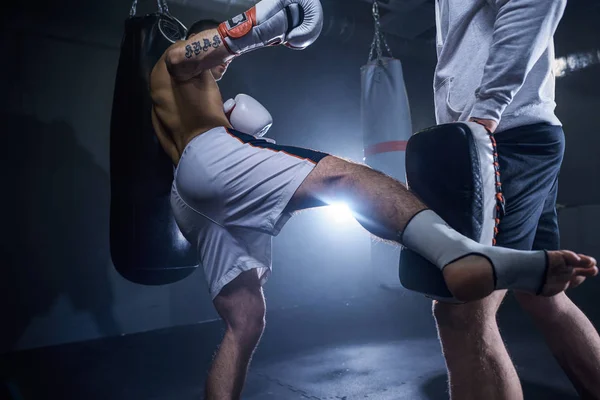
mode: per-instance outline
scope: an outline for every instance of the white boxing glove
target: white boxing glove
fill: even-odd
[[[245,94],[238,94],[235,98],[227,100],[224,104],[224,111],[234,129],[238,131],[258,137],[263,137],[273,124],[272,116],[264,106],[252,97]]]
[[[235,56],[267,46],[283,44],[294,49],[304,49],[314,42],[320,34],[323,26],[323,9],[319,0],[262,0],[250,9],[220,24],[218,30],[221,37],[231,54]]]

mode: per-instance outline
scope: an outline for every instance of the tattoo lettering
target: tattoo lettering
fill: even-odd
[[[201,51],[200,42],[198,41],[193,43],[192,43],[195,56],[196,55],[200,54]]]
[[[219,35],[215,35],[212,40],[212,42],[208,39],[202,39],[202,43],[199,41],[194,42],[185,46],[186,51],[185,56],[186,58],[190,58],[195,55],[196,56],[203,52],[207,52],[211,47],[215,49],[219,47],[222,43],[221,39],[220,39]]]
[[[204,44],[203,49],[204,52],[209,51],[207,50],[211,47],[211,43],[210,40],[209,40],[205,38],[206,39],[203,39]]]

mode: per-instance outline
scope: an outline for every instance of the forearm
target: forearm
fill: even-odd
[[[203,71],[229,61],[233,58],[257,49],[282,44],[297,49],[304,49],[317,39],[323,26],[323,17],[321,3],[317,0],[291,0],[286,1],[272,0],[262,0],[246,12],[224,22],[220,24],[218,29],[207,30],[174,47],[168,52],[166,60],[168,71],[175,77],[181,79],[188,79]]]
[[[232,56],[223,42],[216,28],[196,35],[168,50],[165,62],[170,74],[179,79],[185,80],[197,75],[203,70],[207,70],[230,60]]]
[[[549,41],[553,36],[562,17],[567,0],[488,0],[497,4],[498,10],[494,31],[493,38],[481,83],[476,92],[477,101],[470,116],[499,121],[503,112],[523,85],[528,74],[548,47]]]

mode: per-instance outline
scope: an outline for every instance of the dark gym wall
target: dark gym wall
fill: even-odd
[[[3,18],[2,50],[7,62],[2,63],[3,121],[4,152],[1,177],[6,189],[2,201],[5,214],[0,248],[5,274],[2,280],[0,301],[6,324],[0,331],[0,352],[92,339],[216,319],[201,271],[182,282],[164,287],[144,287],[127,282],[112,269],[108,244],[109,186],[109,130],[114,78],[124,20],[131,4],[122,1],[82,2],[59,0],[15,5]],[[360,67],[367,59],[372,32],[370,24],[356,25],[345,38],[340,26],[333,20],[321,39],[307,51],[297,52],[282,48],[266,49],[235,60],[221,85],[224,99],[243,92],[254,96],[272,112],[275,123],[269,135],[282,143],[316,148],[358,161],[362,160],[362,140],[360,128]],[[300,306],[379,293],[369,262],[370,238],[356,224],[332,225],[325,210],[304,213],[292,219],[274,243],[274,273],[265,290],[270,310]],[[600,191],[592,176],[600,170],[595,152],[598,140],[592,116],[600,107],[600,71],[596,67],[559,81],[559,112],[569,134],[569,145],[560,197],[565,204],[600,204]],[[412,47],[398,41],[391,44],[397,56],[403,60],[415,131],[434,124],[431,82],[435,59],[433,44]],[[567,209],[565,242],[597,255],[600,245],[582,221],[600,220],[600,214],[595,207]],[[428,300],[408,293],[401,312],[414,313],[406,318],[430,318]],[[202,17],[228,17],[172,5],[170,11],[187,25]],[[589,43],[575,48],[565,33],[558,53],[589,50],[598,44]],[[152,0],[140,4],[141,13],[154,11]],[[357,6],[369,22],[369,5]],[[326,5],[326,11],[335,14],[341,6]],[[581,37],[590,35],[589,30],[580,32]]]
[[[15,5],[4,27],[2,38],[3,53],[11,61],[3,64],[6,79],[2,79],[5,155],[2,159],[2,179],[7,188],[3,201],[5,213],[2,235],[2,256],[6,273],[0,302],[7,321],[0,333],[0,352],[149,330],[216,318],[200,271],[181,283],[163,287],[146,287],[128,283],[115,272],[111,264],[108,241],[110,187],[109,176],[109,131],[114,79],[123,25],[129,11],[129,2],[88,3],[60,0],[50,3]],[[270,109],[276,120],[271,135],[281,142],[318,148],[357,160],[362,159],[359,111],[359,69],[367,57],[371,36],[343,41],[331,32],[309,51],[297,52],[286,49],[270,49],[236,60],[222,84],[224,98],[243,92],[255,96]],[[314,225],[315,215],[302,215],[293,220],[276,240],[274,252],[275,272],[267,289],[270,309],[310,304],[326,299],[359,295],[375,285],[367,282],[370,239],[358,226],[326,231],[326,223]],[[170,11],[188,25],[200,17],[226,17],[173,6]],[[154,11],[154,1],[141,2],[140,13]],[[354,251],[343,250],[348,244]]]

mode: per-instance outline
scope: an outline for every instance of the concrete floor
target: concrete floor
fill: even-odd
[[[284,310],[272,312],[260,347],[255,356],[244,394],[243,400],[277,400],[312,399],[428,400],[447,399],[445,368],[430,313],[430,303],[419,298],[403,296],[404,303],[409,304],[413,316],[407,316],[392,309],[399,299],[396,293],[384,293],[377,298],[354,299],[307,309]],[[0,399],[123,400],[189,400],[202,398],[203,379],[222,331],[220,321],[101,340],[35,350],[6,355],[0,359],[4,394],[0,391]],[[527,318],[508,300],[499,316],[508,347],[520,374],[527,399],[578,399],[576,393]]]
[[[325,348],[293,359],[255,365],[250,375],[244,399],[249,400],[303,399],[326,400],[333,399],[356,400],[360,399],[389,400],[446,399],[446,375],[437,342],[432,338],[426,339]],[[511,343],[512,352],[526,356],[516,356],[527,399],[578,399],[577,395],[554,361],[540,344],[530,340]]]

